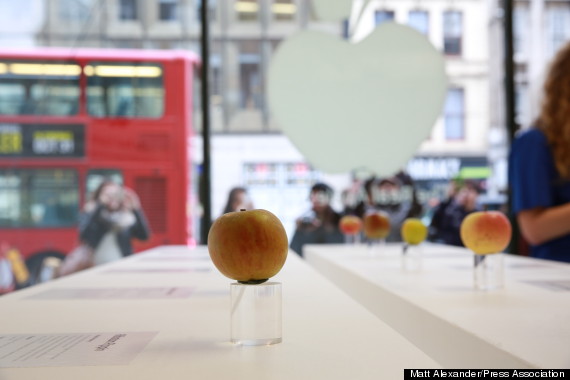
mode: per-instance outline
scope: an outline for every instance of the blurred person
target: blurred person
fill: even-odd
[[[349,205],[349,207],[345,207],[344,214],[347,215],[355,215],[361,218],[363,218],[366,213],[375,210],[373,188],[377,180],[377,179],[374,175],[363,182],[359,183],[361,187],[356,189],[351,189],[352,193],[351,198],[357,201],[355,205]]]
[[[104,181],[94,192],[92,197],[85,205],[79,219],[79,237],[81,245],[67,256],[58,271],[59,275],[64,275],[93,266],[114,261],[133,254],[131,239],[147,240],[150,235],[150,231],[146,217],[142,209],[138,196],[130,189],[121,186],[111,181]]]
[[[476,183],[471,181],[467,181],[459,188],[457,182],[454,181],[450,183],[449,198],[440,204],[436,210],[429,227],[430,233],[430,240],[435,242],[457,246],[463,246],[460,234],[460,229],[463,219],[469,214],[478,210],[477,203],[479,189]]]
[[[411,217],[413,201],[412,191],[409,187],[405,187],[397,176],[380,179],[375,181],[373,188],[373,208],[387,213],[390,219],[390,233],[386,238],[386,242],[398,242],[402,241],[400,230],[403,223],[406,218]]]
[[[459,180],[453,179],[448,182],[447,188],[447,192],[445,198],[438,203],[434,200],[430,200],[430,202],[435,205],[431,211],[432,214],[430,220],[429,227],[429,231],[428,240],[437,240],[437,236],[439,226],[443,223],[442,218],[444,217],[447,207],[453,204],[453,201],[459,190],[462,184]]]
[[[531,256],[539,258],[570,262],[570,188],[570,43],[566,43],[559,51],[553,60],[547,74],[543,90],[543,100],[538,118],[532,127],[519,133],[512,144],[509,160],[509,177],[512,212],[516,218],[522,235],[531,246]]]
[[[396,178],[398,178],[404,187],[410,188],[411,192],[411,203],[407,218],[420,218],[423,213],[423,207],[418,198],[418,193],[417,188],[413,179],[410,175],[403,171],[401,171],[396,174]]]
[[[230,190],[226,204],[224,208],[223,213],[224,214],[231,212],[239,211],[242,209],[250,210],[254,207],[252,202],[249,197],[246,189],[242,187],[235,187]]]
[[[324,183],[317,183],[312,186],[309,196],[312,208],[296,220],[296,228],[289,247],[302,257],[303,253],[302,248],[304,244],[315,244],[338,243],[344,242],[344,238],[338,227],[340,216],[330,205],[334,193],[332,188]]]

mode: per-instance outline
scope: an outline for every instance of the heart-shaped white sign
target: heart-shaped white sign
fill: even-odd
[[[326,21],[338,21],[343,20],[349,17],[351,11],[352,5],[353,0],[313,0],[312,2],[316,15],[319,20]]]
[[[411,28],[394,23],[386,23],[377,27],[367,38],[356,44],[352,44],[337,37],[317,31],[304,31],[292,36],[282,43],[272,59],[268,75],[268,101],[276,119],[285,134],[314,167],[328,173],[340,173],[363,167],[381,176],[390,175],[403,168],[429,134],[442,109],[447,87],[444,58],[423,35]]]

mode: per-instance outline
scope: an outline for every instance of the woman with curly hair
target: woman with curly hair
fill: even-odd
[[[531,255],[540,258],[570,262],[570,42],[558,52],[551,65],[545,81],[543,99],[540,114],[533,127],[521,132],[513,142],[509,159],[509,178],[512,196],[512,211],[516,218],[523,236],[531,246]]]

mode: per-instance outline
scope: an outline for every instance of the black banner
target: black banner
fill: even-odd
[[[540,378],[547,379],[570,378],[570,369],[479,369],[404,369],[404,379],[468,379],[523,379],[521,378],[532,379]]]
[[[0,123],[0,158],[23,157],[31,158],[38,157],[51,157],[55,158],[70,157],[85,157],[85,129],[83,125],[75,124],[30,124],[8,123]]]

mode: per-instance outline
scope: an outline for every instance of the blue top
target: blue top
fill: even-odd
[[[513,142],[509,159],[509,179],[512,195],[512,212],[516,215],[521,211],[541,207],[546,208],[564,204],[570,202],[570,181],[560,179],[555,166],[551,150],[546,137],[543,132],[536,128],[532,128],[519,134]],[[570,262],[570,234],[532,247],[532,257]]]

